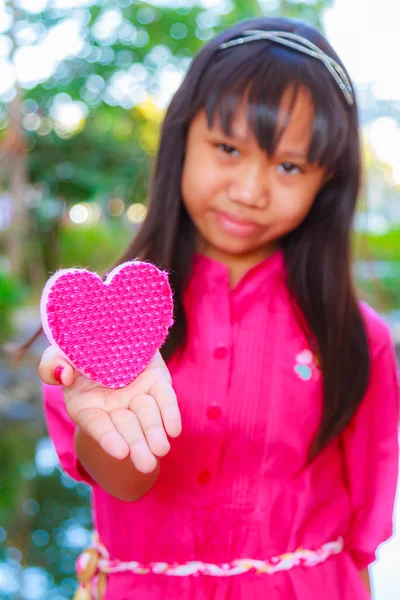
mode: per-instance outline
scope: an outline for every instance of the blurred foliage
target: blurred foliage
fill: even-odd
[[[8,339],[12,332],[12,327],[11,316],[16,307],[21,304],[24,298],[26,289],[22,285],[9,275],[0,272],[0,342],[3,342]]]
[[[68,267],[77,266],[82,268],[89,267],[100,274],[104,274],[117,259],[121,253],[121,247],[127,246],[133,234],[119,224],[118,222],[113,225],[105,223],[93,226],[74,228],[68,227],[61,229],[59,240],[59,266],[64,267]]]
[[[138,201],[145,202],[151,166],[150,157],[154,154],[158,140],[158,115],[152,114],[153,119],[142,117],[146,110],[146,105],[127,111],[119,107],[114,108],[103,106],[94,115],[89,117],[83,130],[75,136],[60,138],[54,130],[45,136],[30,134],[32,149],[30,156],[30,170],[32,181],[39,184],[46,194],[62,197],[68,203],[97,198],[104,199],[113,194],[118,194],[128,202]]]
[[[18,525],[18,516],[19,504],[18,497],[21,487],[21,466],[27,462],[31,463],[35,452],[35,442],[34,438],[37,433],[37,427],[33,426],[30,430],[31,435],[27,435],[28,432],[24,424],[18,424],[4,428],[4,421],[0,426],[0,455],[2,458],[0,465],[1,497],[0,510],[0,523],[3,524],[7,522],[9,527],[11,536],[17,535]],[[14,444],[17,438],[19,441],[18,445]],[[42,426],[42,436],[44,433]]]
[[[0,423],[0,487],[1,491],[0,514],[0,534],[2,538],[0,546],[0,563],[3,579],[0,586],[0,599],[40,598],[66,600],[72,597],[76,584],[74,564],[77,555],[89,542],[92,523],[89,501],[89,489],[83,484],[76,483],[54,466],[54,453],[47,438],[44,423],[40,420],[25,422]],[[45,454],[44,458],[37,457],[39,453]]]
[[[365,241],[367,249],[366,252],[377,260],[397,261],[400,265],[400,228],[394,228],[384,234],[375,234],[369,233]],[[362,246],[358,249],[362,256]]]
[[[372,266],[370,269],[370,278],[362,278],[357,281],[357,287],[361,298],[370,304],[376,310],[381,313],[387,313],[399,309],[400,297],[399,291],[400,271],[400,263],[395,263],[392,267],[391,274],[379,274],[376,268]]]
[[[399,288],[400,274],[400,229],[394,228],[383,234],[363,233],[355,236],[355,257],[357,261],[356,272],[358,288],[362,296],[379,311],[386,313],[400,308],[400,292]]]

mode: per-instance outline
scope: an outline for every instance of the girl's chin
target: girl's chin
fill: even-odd
[[[279,245],[273,242],[262,245],[256,244],[246,244],[242,243],[238,240],[223,240],[219,239],[213,241],[209,240],[204,243],[202,253],[215,256],[217,255],[239,259],[242,259],[246,257],[255,257],[256,260],[262,260],[271,255],[279,249]]]

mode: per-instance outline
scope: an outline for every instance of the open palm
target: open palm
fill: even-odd
[[[64,396],[67,410],[70,417],[83,431],[97,441],[108,454],[116,458],[122,459],[130,456],[136,468],[143,473],[151,472],[156,467],[157,461],[156,457],[162,457],[171,449],[167,436],[176,437],[181,433],[181,421],[176,396],[171,384],[170,374],[159,352],[155,356],[146,368],[132,383],[121,389],[111,389],[102,386],[73,371],[71,366],[62,361],[70,372],[63,375],[63,381],[70,379],[70,384],[64,385]],[[41,375],[42,379],[48,382],[50,370],[55,363],[60,363],[60,357],[56,356],[52,347],[48,352],[48,356],[42,358]]]

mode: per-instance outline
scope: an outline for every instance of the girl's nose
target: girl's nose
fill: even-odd
[[[267,168],[259,166],[245,167],[247,168],[238,169],[230,183],[228,192],[229,198],[232,202],[253,208],[262,209],[266,207],[268,203],[267,176]]]

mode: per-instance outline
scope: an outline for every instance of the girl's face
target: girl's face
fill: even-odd
[[[235,265],[238,261],[249,268],[275,251],[279,246],[279,240],[300,225],[308,213],[317,194],[327,178],[326,171],[317,165],[308,163],[307,153],[311,137],[314,113],[312,104],[307,92],[299,92],[289,122],[273,156],[268,156],[260,147],[247,122],[247,107],[244,103],[238,110],[233,121],[231,136],[225,135],[216,117],[212,127],[208,127],[205,111],[200,111],[191,123],[188,134],[185,159],[182,177],[182,193],[184,204],[198,232],[198,251],[228,265]],[[283,99],[279,118],[284,120],[291,99],[288,93]]]

